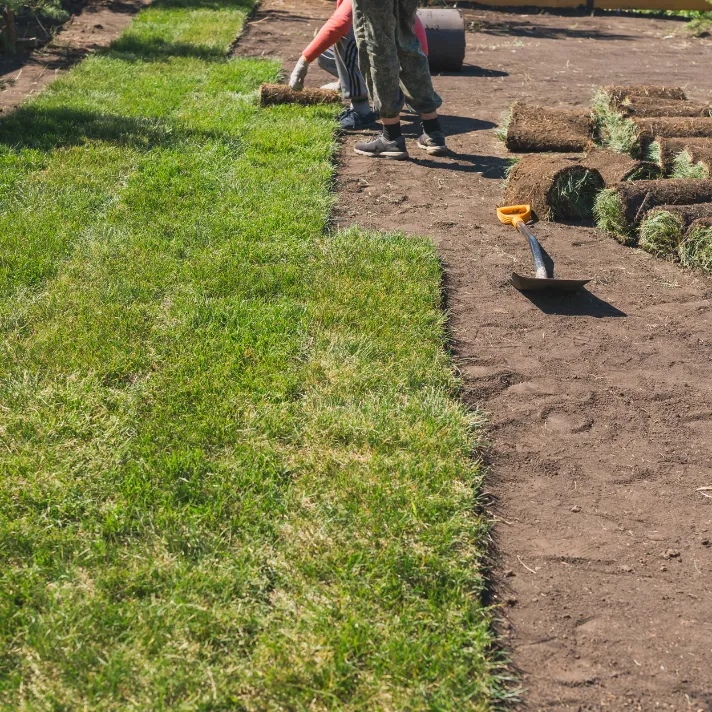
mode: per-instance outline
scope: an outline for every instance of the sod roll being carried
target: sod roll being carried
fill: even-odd
[[[597,170],[584,167],[575,156],[525,156],[512,169],[509,174],[504,199],[506,205],[529,204],[540,220],[553,220],[569,218],[580,219],[590,217],[596,193],[604,187],[603,180]]]
[[[581,160],[582,166],[599,171],[606,187],[610,187],[626,180],[653,179],[660,176],[660,168],[655,163],[634,159],[627,155],[608,150],[592,150]]]
[[[710,116],[710,105],[688,101],[635,96],[630,96],[618,104],[620,110],[625,116],[632,117],[699,117]]]
[[[614,187],[601,191],[597,197],[594,208],[594,214],[599,228],[614,235],[621,242],[631,245],[637,242],[636,228],[645,214],[653,208],[662,205],[689,205],[712,202],[712,180],[686,180],[660,179],[623,182]]]
[[[620,103],[625,99],[632,97],[648,97],[672,100],[687,100],[684,90],[680,87],[672,86],[644,85],[639,84],[626,86],[622,85],[616,85],[604,87],[603,90],[610,98],[612,102]]]
[[[336,104],[342,101],[340,93],[336,91],[316,88],[306,88],[300,91],[294,91],[287,85],[263,83],[260,87],[259,96],[261,106],[288,104],[313,105],[322,104]]]
[[[588,111],[541,107],[518,102],[512,107],[506,134],[505,145],[512,152],[573,152],[585,150],[592,145],[593,121]]]
[[[712,220],[712,203],[703,203],[695,205],[661,205],[646,213],[640,224],[638,244],[641,248],[654,255],[662,258],[675,260],[679,259],[678,249],[688,228],[697,220]]]

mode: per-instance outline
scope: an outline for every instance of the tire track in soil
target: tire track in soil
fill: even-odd
[[[562,276],[594,276],[590,293],[580,298],[527,298],[508,285],[512,269],[527,273],[531,257],[518,233],[495,222],[494,207],[500,198],[507,157],[490,129],[515,98],[557,105],[587,106],[596,85],[621,82],[680,83],[694,101],[712,98],[712,77],[708,70],[712,42],[681,37],[679,21],[631,17],[561,16],[465,10],[470,26],[465,71],[436,77],[452,158],[432,159],[417,154],[414,128],[408,128],[411,162],[375,161],[352,153],[355,135],[344,137],[338,180],[337,224],[432,235],[445,265],[452,334],[467,403],[491,413],[491,491],[496,499],[498,557],[494,592],[503,605],[501,632],[525,688],[523,707],[528,710],[712,710],[712,622],[710,616],[712,557],[712,501],[695,490],[712,484],[712,388],[709,375],[712,364],[712,280],[627,248],[589,228],[541,223],[535,228]],[[238,53],[282,57],[288,71],[334,4],[321,0],[265,0],[238,46]],[[313,66],[307,84],[318,87],[328,76]]]

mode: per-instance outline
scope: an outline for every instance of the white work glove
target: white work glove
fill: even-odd
[[[304,56],[301,56],[294,69],[291,75],[289,83],[290,88],[297,91],[303,90],[304,85],[304,80],[308,72],[309,67],[309,63]]]

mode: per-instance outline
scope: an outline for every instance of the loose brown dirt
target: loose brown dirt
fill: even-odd
[[[140,9],[149,4],[150,0],[90,0],[78,15],[74,16],[58,30],[54,39],[43,48],[27,53],[20,53],[13,58],[5,57],[0,58],[0,86],[4,87],[0,93],[0,112],[12,109],[26,97],[40,91],[62,71],[68,69],[89,54],[107,45],[121,33]]]
[[[415,127],[405,126],[412,158],[409,162],[373,160],[353,154],[354,135],[344,138],[339,167],[336,223],[429,235],[435,240],[444,263],[453,342],[467,403],[490,412],[490,489],[496,518],[495,602],[502,602],[502,635],[524,687],[523,707],[528,710],[712,710],[712,621],[710,614],[712,567],[712,502],[699,487],[712,486],[712,346],[711,280],[622,245],[589,227],[540,223],[535,228],[562,277],[593,276],[590,290],[577,297],[525,296],[508,284],[511,270],[528,273],[531,255],[518,232],[497,222],[493,208],[500,202],[507,155],[491,129],[516,99],[555,106],[587,106],[596,86],[627,83],[683,85],[693,101],[708,101],[712,94],[711,41],[685,38],[678,21],[609,15],[597,17],[506,13],[467,10],[468,44],[464,72],[435,77],[452,157],[429,159],[414,146]],[[334,4],[320,0],[265,0],[238,49],[245,54],[281,56],[289,70]],[[330,79],[314,66],[307,82],[316,87]]]

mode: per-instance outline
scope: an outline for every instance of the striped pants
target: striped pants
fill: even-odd
[[[320,67],[339,79],[343,98],[347,100],[367,98],[368,94],[367,87],[359,68],[358,59],[358,50],[353,29],[351,29],[348,34],[336,43],[333,47],[326,50],[317,60]]]

